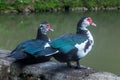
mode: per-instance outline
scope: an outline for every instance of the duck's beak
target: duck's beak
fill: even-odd
[[[50,31],[54,31],[54,29],[49,29]]]
[[[92,21],[91,26],[95,26],[96,28],[96,24],[93,22]]]

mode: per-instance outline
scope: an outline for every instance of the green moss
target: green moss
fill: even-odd
[[[21,5],[25,6],[23,5],[33,5],[33,9],[34,8],[37,10],[46,10],[60,8],[65,8],[66,6],[70,8],[73,7],[87,7],[89,10],[89,8],[98,7],[119,7],[120,5],[120,0],[33,0],[35,1],[29,0],[0,0],[0,10],[11,9],[19,9],[19,5],[23,4]]]

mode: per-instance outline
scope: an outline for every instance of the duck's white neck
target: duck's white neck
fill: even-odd
[[[87,31],[89,30],[85,27],[81,27],[80,29],[83,30]]]
[[[88,37],[88,39],[82,43],[80,44],[76,44],[75,47],[79,49],[78,50],[77,54],[79,58],[82,58],[87,55],[90,50],[91,50],[94,43],[93,37],[92,36],[89,30],[87,29],[86,33],[85,33]],[[85,51],[85,47],[87,46],[87,49]]]
[[[85,31],[89,38],[88,38],[93,40],[92,34],[90,33],[90,31],[87,29],[87,27],[83,25],[82,27],[80,27],[80,30]],[[84,26],[84,27],[83,26]]]
[[[92,35],[90,31],[88,29],[87,31],[87,35],[89,40],[92,41],[93,45],[94,44],[94,40]]]

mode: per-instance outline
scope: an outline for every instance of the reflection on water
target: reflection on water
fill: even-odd
[[[9,15],[8,14],[2,15],[1,13],[0,18],[0,48],[8,49],[11,50],[15,48],[17,44],[23,41],[28,39],[35,38],[36,34],[36,31],[42,21],[48,21],[55,30],[54,32],[49,32],[48,36],[49,35],[51,39],[53,39],[58,36],[67,33],[75,33],[76,29],[76,25],[78,21],[83,15],[87,15],[93,18],[93,20],[97,25],[97,27],[89,27],[90,30],[93,35],[95,42],[95,44],[92,50],[85,58],[81,60],[81,64],[84,65],[92,67],[99,70],[103,70],[115,73],[120,74],[120,62],[119,64],[120,58],[120,46],[119,48],[120,42],[120,12],[118,11],[113,11],[109,12],[105,11],[107,12],[80,12],[62,13],[45,13],[26,15],[12,15],[14,14]]]

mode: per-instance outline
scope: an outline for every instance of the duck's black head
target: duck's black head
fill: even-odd
[[[36,39],[48,39],[47,35],[46,35],[48,31],[53,31],[53,29],[51,29],[51,27],[49,23],[47,22],[43,22],[40,24],[40,28],[39,26]]]
[[[84,31],[88,29],[86,28],[91,25],[91,26],[95,26],[97,25],[93,22],[92,18],[85,16],[83,17],[78,21],[77,28],[77,32],[78,34],[80,30]]]
[[[44,22],[40,24],[39,30],[40,30],[42,34],[47,34],[48,31],[53,31],[53,29],[51,29],[51,27],[49,23],[48,22]]]

